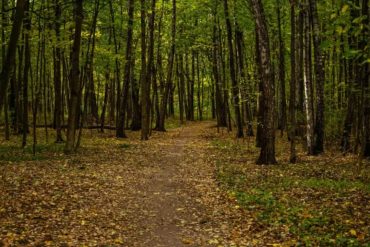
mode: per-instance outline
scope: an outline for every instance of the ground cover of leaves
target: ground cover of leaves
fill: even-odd
[[[191,123],[184,127],[172,129],[165,133],[154,132],[149,141],[141,143],[138,132],[128,132],[129,139],[115,139],[112,131],[101,135],[95,131],[85,131],[81,150],[75,155],[63,155],[63,145],[53,144],[38,144],[36,155],[32,155],[31,146],[23,150],[18,148],[19,140],[15,139],[8,143],[0,142],[0,246],[275,246],[316,245],[320,244],[364,246],[369,242],[369,169],[367,164],[357,168],[350,162],[353,158],[329,155],[310,158],[300,152],[301,162],[296,165],[287,165],[286,158],[287,143],[279,139],[277,149],[280,166],[262,167],[254,164],[258,151],[254,146],[252,139],[235,140],[232,133],[228,133],[223,130],[218,133],[212,122]]]
[[[317,156],[307,156],[302,145],[298,145],[298,164],[289,164],[289,145],[286,136],[277,137],[276,148],[279,165],[263,166],[254,165],[259,153],[254,144],[254,138],[248,138],[237,141],[231,133],[227,134],[209,134],[213,147],[218,151],[219,157],[216,161],[217,179],[224,190],[228,191],[229,197],[234,199],[246,212],[252,213],[254,221],[253,234],[258,246],[264,246],[266,242],[277,242],[283,246],[370,246],[370,162],[365,160],[360,163],[356,155],[344,155],[338,152],[339,144],[334,143],[328,146],[325,154]]]

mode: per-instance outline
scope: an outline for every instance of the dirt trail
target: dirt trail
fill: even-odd
[[[243,225],[241,212],[219,189],[215,180],[215,156],[210,148],[206,135],[217,130],[209,128],[214,124],[206,121],[205,123],[192,123],[182,128],[172,129],[165,133],[154,133],[150,140],[145,142],[139,141],[138,133],[130,133],[130,140],[118,140],[105,136],[87,139],[79,156],[59,156],[52,160],[18,162],[15,166],[12,162],[0,164],[0,246],[36,245],[59,246],[166,246],[170,247],[183,246],[245,246],[243,242],[247,236],[239,228]]]
[[[207,125],[203,125],[201,129],[197,126],[187,127],[170,131],[166,136],[162,136],[158,141],[154,139],[152,145],[160,146],[160,153],[151,153],[148,158],[149,165],[144,168],[142,177],[139,184],[138,194],[135,198],[140,200],[139,205],[143,205],[141,211],[151,211],[151,216],[140,222],[144,227],[148,227],[149,233],[144,235],[139,244],[143,246],[163,246],[208,245],[207,240],[211,239],[211,236],[204,235],[205,233],[201,231],[202,225],[206,223],[206,219],[201,217],[206,213],[206,209],[201,203],[200,195],[196,187],[202,184],[211,182],[213,174],[205,172],[200,173],[199,170],[203,167],[196,167],[196,164],[204,165],[206,152],[208,145],[201,136],[204,130]],[[193,183],[197,180],[197,184]]]

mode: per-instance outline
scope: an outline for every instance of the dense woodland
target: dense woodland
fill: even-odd
[[[46,132],[56,131],[56,142],[66,141],[65,152],[73,152],[78,148],[83,127],[100,130],[115,129],[117,138],[126,138],[125,129],[141,130],[141,140],[147,140],[153,130],[166,131],[166,118],[177,116],[181,122],[216,118],[218,127],[236,128],[237,138],[256,135],[256,146],[262,147],[258,163],[263,164],[275,163],[275,137],[277,129],[289,134],[291,162],[295,162],[297,137],[305,138],[307,154],[314,155],[324,152],[325,143],[334,141],[343,152],[354,152],[363,157],[370,157],[369,46],[369,4],[367,0],[341,1],[290,0],[262,1],[223,0],[195,1],[158,0],[146,1],[113,1],[97,0],[93,1],[25,0],[11,1],[3,0],[1,15],[2,50],[1,89],[0,106],[2,110],[1,122],[4,126],[5,140],[12,135],[22,135],[22,146],[37,142],[35,128],[44,127]]]
[[[370,240],[370,8],[369,0],[55,0],[0,0],[1,11],[0,100],[0,246],[313,246],[369,246]]]

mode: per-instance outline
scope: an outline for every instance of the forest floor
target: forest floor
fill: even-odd
[[[288,164],[288,144],[284,138],[278,138],[277,145],[278,166],[260,166],[253,164],[258,154],[253,138],[236,140],[233,134],[221,129],[219,133],[212,122],[194,122],[182,127],[170,129],[164,133],[153,132],[151,139],[145,142],[139,141],[139,132],[128,132],[129,139],[116,139],[111,131],[104,134],[93,131],[85,131],[81,149],[76,155],[64,155],[60,144],[38,144],[36,156],[32,154],[30,146],[20,150],[18,139],[0,143],[0,246],[220,246],[286,246],[303,245],[366,246],[370,241],[369,231],[370,219],[370,167],[367,161],[359,165],[355,163],[356,158],[349,155],[345,157],[332,151],[318,157],[308,157],[299,151],[300,162],[295,165]]]

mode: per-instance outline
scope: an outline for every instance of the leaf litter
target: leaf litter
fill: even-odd
[[[365,203],[369,198],[368,177],[362,173],[354,180],[354,171],[343,164],[349,160],[340,161],[337,167],[324,168],[325,157],[303,159],[301,164],[293,167],[286,164],[282,146],[276,150],[283,164],[272,168],[257,166],[253,163],[259,151],[253,147],[253,141],[247,138],[241,141],[234,140],[231,133],[217,133],[213,122],[196,122],[180,128],[172,129],[165,133],[154,132],[150,140],[145,142],[139,141],[139,132],[129,132],[129,138],[121,140],[112,137],[112,133],[100,134],[85,133],[81,150],[76,155],[66,156],[54,149],[45,151],[46,158],[38,160],[22,159],[15,161],[8,159],[0,160],[0,246],[210,246],[294,246],[300,243],[317,243],[315,239],[305,239],[301,228],[294,229],[294,220],[298,220],[317,230],[330,232],[330,227],[324,228],[315,223],[314,211],[326,207],[338,209],[327,214],[340,214],[346,227],[339,233],[353,241],[353,246],[368,242],[368,219],[369,205]],[[352,183],[338,183],[336,169],[342,169],[341,178],[351,179]],[[279,190],[271,190],[272,184],[279,184]],[[283,213],[282,205],[287,207],[288,213]],[[302,204],[308,207],[296,208]],[[286,220],[287,216],[295,219]]]

